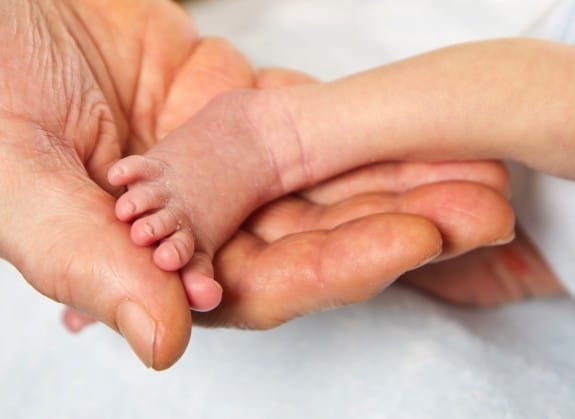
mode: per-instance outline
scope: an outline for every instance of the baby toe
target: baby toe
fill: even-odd
[[[156,160],[140,155],[133,155],[124,158],[112,165],[108,172],[108,182],[113,186],[124,186],[143,180],[154,178],[158,176],[162,173],[162,166],[160,162]]]
[[[212,310],[218,306],[222,299],[223,290],[220,284],[213,279],[214,273],[211,259],[205,252],[196,252],[188,264],[182,270],[182,279],[189,303],[191,309],[195,311],[204,312]]]
[[[116,217],[122,221],[127,222],[139,217],[148,212],[157,210],[161,208],[165,205],[167,197],[165,192],[160,188],[148,187],[143,184],[138,184],[131,188],[118,199],[115,206]]]
[[[175,271],[180,269],[188,263],[194,253],[194,238],[192,233],[189,229],[185,228],[177,231],[162,242],[154,252],[154,261],[159,268],[168,271]]]
[[[222,300],[223,289],[222,289],[221,285],[212,278],[199,273],[191,273],[189,280],[184,283],[186,293],[188,298],[188,302],[191,310],[198,312],[207,312],[212,310],[219,306]]]
[[[171,235],[178,230],[180,223],[179,219],[171,212],[165,209],[162,209],[153,214],[144,217],[137,220],[132,224],[131,231],[131,238],[134,243],[141,246],[148,246]]]

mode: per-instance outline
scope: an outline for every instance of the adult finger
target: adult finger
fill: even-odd
[[[331,205],[319,205],[295,196],[274,202],[262,208],[246,223],[246,229],[268,243],[290,234],[318,229],[328,229],[357,218],[379,213],[397,213],[418,215],[426,218],[436,225],[443,238],[443,252],[441,258],[449,258],[481,246],[505,243],[513,238],[514,216],[511,206],[501,194],[493,189],[474,182],[451,181],[419,186],[404,193],[376,193],[360,195]]]
[[[230,326],[255,329],[264,329],[276,326],[295,317],[320,310],[363,301],[375,295],[392,283],[402,273],[435,257],[441,252],[442,244],[441,236],[433,224],[421,217],[401,214],[382,214],[358,219],[332,229],[309,231],[284,237],[270,244],[242,231],[219,252],[215,260],[216,276],[224,289],[224,298],[221,304],[214,312],[196,314],[195,320],[201,324],[213,326]]]
[[[331,204],[355,195],[381,191],[398,193],[406,191],[425,184],[456,180],[478,182],[495,189],[505,195],[509,195],[509,175],[505,167],[501,163],[493,161],[469,161],[465,162],[437,162],[431,163],[409,162],[382,162],[363,167],[338,176],[302,192],[300,194],[310,201],[322,204]]]
[[[73,333],[77,333],[84,329],[85,327],[98,321],[95,318],[87,314],[69,307],[66,307],[63,312],[62,317],[62,321],[67,330]]]
[[[479,249],[461,257],[441,263],[429,265],[405,274],[402,280],[425,292],[448,302],[475,307],[490,307],[531,297],[549,297],[563,294],[565,290],[539,252],[524,233],[518,228],[516,239],[510,243],[500,247]]]

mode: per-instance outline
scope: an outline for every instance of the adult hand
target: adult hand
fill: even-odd
[[[509,238],[512,216],[503,196],[507,194],[507,175],[502,166],[492,162],[435,164],[395,163],[380,164],[361,169],[294,196],[285,198],[269,205],[257,213],[219,254],[217,260],[217,277],[224,288],[224,302],[218,309],[209,313],[197,313],[196,320],[203,324],[258,328],[270,328],[305,313],[368,299],[395,280],[404,270],[413,268],[414,262],[409,252],[426,241],[426,233],[414,238],[407,228],[417,224],[413,218],[406,223],[397,213],[424,216],[436,224],[443,243],[443,253],[440,258],[452,257],[475,247]],[[255,86],[263,88],[279,84],[310,82],[306,76],[276,69],[259,72]],[[89,321],[80,315],[67,312],[67,324],[75,330]],[[313,262],[317,253],[328,268],[320,270]],[[337,228],[353,219],[358,221]]]
[[[33,286],[45,295],[86,312],[122,333],[145,364],[157,369],[168,367],[181,355],[188,341],[191,321],[184,291],[178,277],[154,268],[150,250],[131,245],[127,226],[114,220],[112,190],[104,181],[108,166],[122,155],[141,152],[184,121],[218,92],[254,82],[250,66],[224,43],[213,41],[227,52],[216,61],[211,59],[214,43],[200,41],[186,13],[169,1],[147,0],[20,1],[0,4],[0,37],[6,41],[0,68],[2,133],[0,143],[0,159],[4,174],[0,183],[0,194],[7,199],[0,213],[4,222],[0,230],[0,255],[13,263]],[[442,230],[419,215],[391,214],[367,217],[333,230],[333,223],[323,224],[324,231],[304,233],[257,246],[240,236],[222,252],[219,272],[225,287],[246,300],[227,301],[216,321],[260,327],[275,324],[299,312],[349,298],[350,302],[373,294],[402,272],[442,252]],[[479,239],[483,244],[509,235],[512,217],[504,198],[488,187],[476,186],[483,205],[479,207],[465,198],[452,204],[460,212],[486,217],[494,211],[503,215],[490,232]],[[283,316],[265,308],[276,301],[268,296],[297,295],[301,282],[272,284],[256,299],[254,290],[263,289],[262,280],[276,277],[280,260],[294,262],[284,274],[292,273],[317,285],[309,298],[310,303]],[[341,287],[326,281],[317,267],[337,264],[339,278],[351,278]],[[429,192],[411,194],[411,206],[424,208]],[[477,239],[464,239],[458,249],[477,245]],[[274,221],[263,230],[282,230],[282,222]],[[246,266],[260,266],[263,272],[246,271]],[[317,294],[333,287],[329,299]],[[347,251],[357,238],[356,251]],[[286,259],[283,250],[291,250]]]
[[[395,281],[402,273],[424,262],[413,258],[414,253],[430,247],[430,238],[441,250],[435,261],[449,259],[480,246],[510,240],[513,216],[503,196],[507,194],[507,174],[501,165],[491,162],[468,163],[394,163],[378,164],[360,169],[298,194],[283,198],[266,206],[253,215],[232,240],[218,253],[215,261],[217,277],[224,289],[222,304],[215,311],[194,314],[196,323],[211,326],[225,326],[258,329],[271,328],[304,314],[367,300]],[[481,303],[481,298],[498,299],[502,297],[481,282],[490,279],[476,270],[478,263],[486,264],[497,260],[503,246],[483,249],[478,252],[492,252],[480,258],[465,255],[443,263],[427,265],[405,275],[413,275],[410,282],[422,289],[452,302]],[[80,313],[68,311],[65,316],[67,327],[77,331],[94,320]],[[434,277],[430,271],[443,264],[442,277]],[[290,74],[278,71],[277,75],[284,82]],[[434,223],[434,229],[426,230],[429,226],[421,217]],[[456,268],[453,272],[446,268],[451,264]]]
[[[535,245],[519,226],[516,230],[516,238],[510,243],[473,250],[464,255],[453,258],[453,252],[446,252],[432,263],[406,273],[401,277],[401,282],[410,284],[416,288],[450,303],[478,308],[486,308],[534,297],[549,297],[565,294],[565,289],[552,271]],[[361,169],[332,180],[309,190],[304,195],[307,200],[316,204],[332,205],[353,195],[376,193],[384,190],[402,193],[418,184],[423,177],[428,182],[437,182],[448,179],[448,176],[459,176],[463,179],[470,180],[479,173],[483,177],[474,179],[505,193],[506,177],[499,167],[479,162],[475,162],[467,166],[468,172],[460,165],[441,164],[431,171],[429,165],[413,163],[391,164],[383,164]],[[445,178],[437,177],[442,174]]]
[[[153,265],[149,249],[136,248],[130,243],[127,226],[116,221],[113,210],[113,191],[104,182],[107,167],[129,147],[154,138],[160,110],[170,91],[170,81],[198,40],[186,16],[168,2],[78,1],[21,0],[0,3],[0,37],[3,41],[3,52],[0,61],[0,166],[4,172],[0,182],[0,191],[4,204],[0,210],[3,222],[0,228],[0,255],[12,263],[37,290],[51,298],[87,312],[123,334],[145,364],[160,369],[171,365],[182,353],[188,340],[191,325],[187,299],[178,276],[158,271]],[[163,54],[164,42],[175,47],[176,53],[170,50]],[[159,27],[146,23],[153,19],[160,21]],[[156,43],[146,42],[148,36],[157,39]],[[165,38],[174,33],[174,42]],[[165,29],[174,20],[176,24]]]
[[[479,246],[501,243],[512,239],[513,215],[503,196],[506,191],[506,176],[500,165],[481,161],[480,163],[426,164],[394,163],[377,165],[349,174],[353,177],[368,173],[369,184],[333,180],[312,190],[270,204],[254,215],[232,241],[219,252],[216,259],[216,271],[224,289],[223,303],[215,311],[197,314],[196,321],[209,325],[222,325],[262,329],[276,326],[297,316],[321,310],[364,301],[375,295],[395,281],[402,273],[430,260],[449,258]],[[421,249],[430,247],[435,242],[440,252],[432,257],[424,257]],[[375,189],[358,195],[353,192],[376,185]],[[434,229],[428,230],[428,224],[418,224],[424,220],[433,221]],[[341,199],[329,202],[328,198],[336,195]]]

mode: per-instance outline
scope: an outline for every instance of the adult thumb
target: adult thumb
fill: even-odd
[[[79,177],[63,179],[52,177],[49,186],[43,185],[40,198],[27,202],[26,211],[9,217],[8,224],[17,223],[20,227],[9,243],[0,243],[0,250],[5,258],[15,266],[32,286],[48,297],[84,312],[103,322],[124,336],[136,354],[146,366],[160,370],[171,366],[184,352],[190,337],[191,319],[187,298],[178,275],[164,272],[154,266],[151,249],[136,247],[129,239],[128,226],[116,220],[113,211],[113,199],[90,180]],[[34,187],[45,182],[40,178]]]

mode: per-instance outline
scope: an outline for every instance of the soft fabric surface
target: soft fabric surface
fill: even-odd
[[[0,350],[0,418],[313,418],[575,418],[575,305],[570,298],[532,301],[492,311],[473,311],[450,307],[401,287],[393,287],[369,303],[303,318],[270,332],[249,332],[195,329],[189,350],[175,367],[161,374],[144,369],[121,339],[103,326],[93,327],[78,337],[67,334],[59,324],[60,307],[33,292],[10,266],[0,263],[0,307],[4,337]],[[441,45],[465,40],[520,34],[552,4],[545,0],[313,0],[204,0],[190,5],[203,32],[228,36],[259,65],[289,65],[329,79]]]

